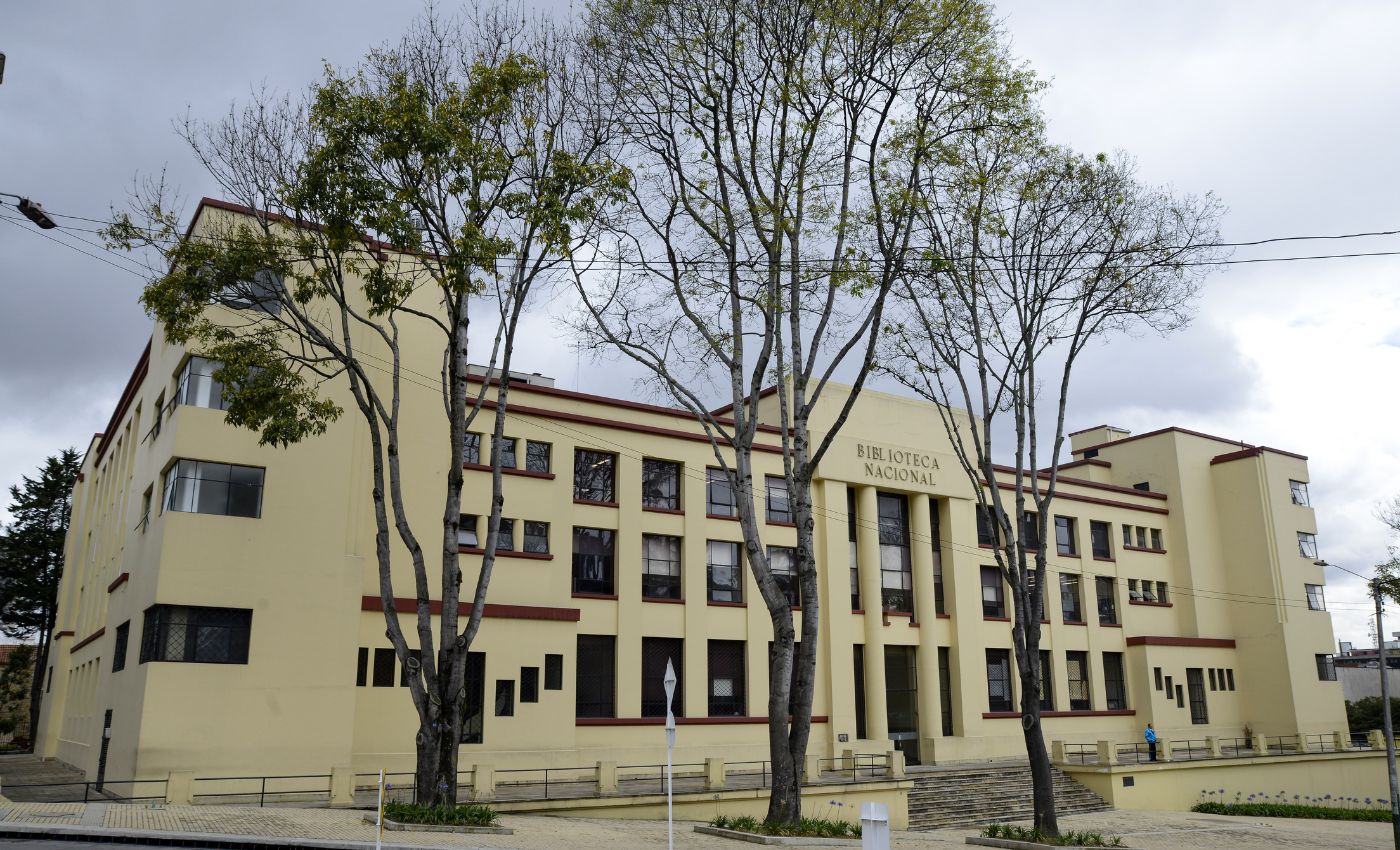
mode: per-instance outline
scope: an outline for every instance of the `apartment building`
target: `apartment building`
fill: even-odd
[[[321,436],[285,450],[259,446],[256,434],[227,425],[213,364],[163,340],[158,327],[106,429],[90,445],[75,494],[57,631],[36,747],[98,778],[148,778],[183,769],[206,775],[321,774],[344,764],[361,771],[410,768],[417,721],[383,625],[369,491],[368,433],[350,414]],[[676,666],[677,763],[764,757],[770,620],[742,561],[735,502],[699,425],[683,410],[561,389],[536,374],[516,379],[506,431],[505,535],[472,657],[462,760],[513,768],[663,761],[664,671],[668,658]],[[1149,721],[1170,738],[1307,733],[1346,728],[1342,697],[1331,663],[1332,642],[1304,456],[1174,428],[1136,435],[1104,426],[1075,433],[1054,504],[1042,656],[1049,676],[1041,697],[1048,739],[1132,738]],[[817,474],[815,543],[822,591],[812,751],[903,749],[911,762],[1015,756],[1022,751],[1008,590],[991,566],[987,528],[933,406],[900,396],[866,390]],[[404,421],[417,422],[403,446],[408,511],[427,530],[437,525],[445,479],[440,459],[446,432],[435,391],[406,389]],[[757,452],[764,539],[780,577],[795,542],[776,431],[767,429]],[[490,495],[489,434],[469,436],[460,554],[468,587],[479,567]],[[412,633],[412,580],[406,557],[394,570],[398,610]],[[431,375],[437,359],[426,345],[414,362]],[[789,578],[796,618],[810,614]],[[230,211],[206,200],[195,219]],[[760,402],[772,422],[776,397]],[[835,414],[833,400],[814,427]]]

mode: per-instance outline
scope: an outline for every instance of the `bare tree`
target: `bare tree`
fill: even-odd
[[[800,816],[800,782],[809,736],[820,604],[813,544],[812,477],[858,397],[872,362],[886,302],[914,242],[914,211],[926,160],[939,140],[973,129],[966,120],[977,100],[1018,97],[1020,79],[1004,60],[986,7],[977,2],[842,2],[799,0],[603,0],[590,9],[590,41],[620,111],[621,159],[633,169],[629,225],[573,260],[583,307],[578,326],[586,345],[619,352],[644,367],[653,387],[696,415],[737,500],[746,559],[773,624],[768,711],[773,782],[767,821],[792,822]],[[777,427],[789,500],[797,531],[796,572],[803,608],[799,644],[790,604],[769,563],[756,510],[752,454],[760,423]],[[761,413],[762,390],[776,384],[774,409]],[[716,385],[729,405],[716,412],[709,402]],[[851,391],[829,387],[837,375],[853,383]],[[813,420],[830,395],[831,416]]]
[[[1141,327],[1167,332],[1186,324],[1201,278],[1217,254],[1219,205],[1211,198],[1178,197],[1141,184],[1125,156],[1085,158],[1043,142],[1039,119],[1029,114],[994,123],[1003,130],[959,137],[943,147],[920,215],[919,240],[928,252],[903,280],[883,366],[899,381],[937,406],[955,454],[977,498],[979,520],[990,533],[997,567],[1010,588],[1014,611],[1013,642],[1020,687],[1020,714],[1033,779],[1035,826],[1057,835],[1051,770],[1040,723],[1040,624],[1044,613],[1047,537],[1064,439],[1064,417],[1074,365],[1092,340]],[[993,439],[1006,433],[1013,443],[1005,453]]]
[[[260,430],[263,444],[288,445],[321,434],[343,411],[328,391],[347,399],[368,426],[379,586],[388,637],[408,674],[409,694],[418,713],[416,799],[429,804],[456,802],[459,746],[465,721],[466,657],[478,631],[494,563],[503,499],[500,455],[517,327],[533,291],[592,231],[624,175],[604,158],[607,120],[589,94],[595,87],[574,60],[576,43],[570,32],[493,7],[448,21],[429,11],[400,42],[373,51],[348,74],[329,68],[303,103],[263,93],[213,126],[186,120],[181,133],[224,191],[251,213],[212,217],[198,235],[184,238],[158,186],[140,206],[146,220],[123,219],[108,235],[116,244],[160,246],[171,266],[148,285],[142,302],[163,324],[166,337],[221,362],[230,423]],[[447,478],[440,524],[429,534],[404,506],[404,489],[416,486],[401,467],[405,390],[415,384],[440,392],[447,444],[440,447]],[[467,431],[483,407],[493,407],[491,508],[482,561],[464,624],[459,617],[461,571],[458,535]],[[473,323],[484,321],[490,343],[489,365],[497,377],[472,389],[467,356]],[[394,566],[406,557],[412,563],[415,633],[407,633],[395,608]],[[438,621],[424,535],[439,540]],[[435,336],[442,345],[440,362],[420,364],[421,341]]]

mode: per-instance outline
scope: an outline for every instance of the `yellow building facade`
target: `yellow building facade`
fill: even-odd
[[[106,779],[162,777],[171,771],[237,776],[411,769],[416,718],[384,631],[370,502],[368,431],[351,410],[324,435],[286,450],[258,446],[257,435],[225,423],[213,365],[165,342],[157,327],[106,430],[92,440],[77,488],[37,749]],[[740,559],[732,492],[709,475],[716,462],[702,429],[686,411],[560,389],[538,375],[520,375],[510,394],[504,516],[511,520],[511,549],[499,554],[472,662],[471,713],[461,759],[504,769],[663,761],[661,672],[670,658],[679,673],[677,764],[765,759],[769,617]],[[1051,685],[1044,696],[1046,740],[1136,739],[1148,721],[1169,738],[1312,733],[1346,728],[1341,690],[1329,676],[1333,632],[1324,601],[1305,457],[1174,428],[1138,435],[1102,426],[1075,433],[1053,505],[1043,646]],[[970,483],[956,462],[936,409],[918,400],[866,390],[817,474],[815,543],[822,591],[812,752],[903,750],[910,763],[981,759],[1022,753],[1008,591],[995,575]],[[407,506],[429,551],[435,550],[445,484],[441,403],[432,383],[406,391],[404,458]],[[761,432],[757,473],[770,477],[759,508],[777,564],[796,540],[783,497],[777,432]],[[469,462],[463,496],[463,585],[473,586],[491,493],[489,467]],[[394,582],[408,634],[413,632],[411,567],[397,549]],[[430,339],[406,353],[417,372],[434,376],[441,352]],[[194,224],[230,209],[206,200]],[[486,462],[490,435],[472,441]],[[490,431],[488,411],[472,430]]]

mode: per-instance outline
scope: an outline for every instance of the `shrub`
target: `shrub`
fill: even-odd
[[[1278,817],[1389,822],[1391,815],[1389,808],[1345,808],[1312,804],[1258,802],[1240,803],[1202,802],[1192,806],[1192,811],[1203,813],[1237,816],[1262,817]]]
[[[758,834],[791,837],[848,838],[852,839],[861,837],[861,826],[847,821],[816,817],[803,817],[798,822],[774,824],[765,823],[751,816],[729,816],[719,815],[708,822],[711,827]]]
[[[384,817],[399,823],[433,825],[470,826],[494,826],[498,821],[499,815],[491,806],[472,804],[452,806],[432,806],[405,802],[387,801],[384,806]]]
[[[1050,836],[1037,828],[993,823],[984,828],[983,835],[990,838],[997,838],[1056,846],[1095,847],[1123,847],[1122,840],[1120,836],[1105,836],[1101,833],[1086,831],[1081,832],[1066,831],[1057,836]]]

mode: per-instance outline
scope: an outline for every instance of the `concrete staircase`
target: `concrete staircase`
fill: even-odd
[[[909,776],[916,781],[908,797],[910,830],[927,830],[1031,819],[1033,815],[1031,772],[1028,765],[1009,763],[962,768],[937,768],[927,771],[911,770]],[[1053,768],[1057,814],[1062,815],[1108,810],[1108,804],[1087,788]]]

